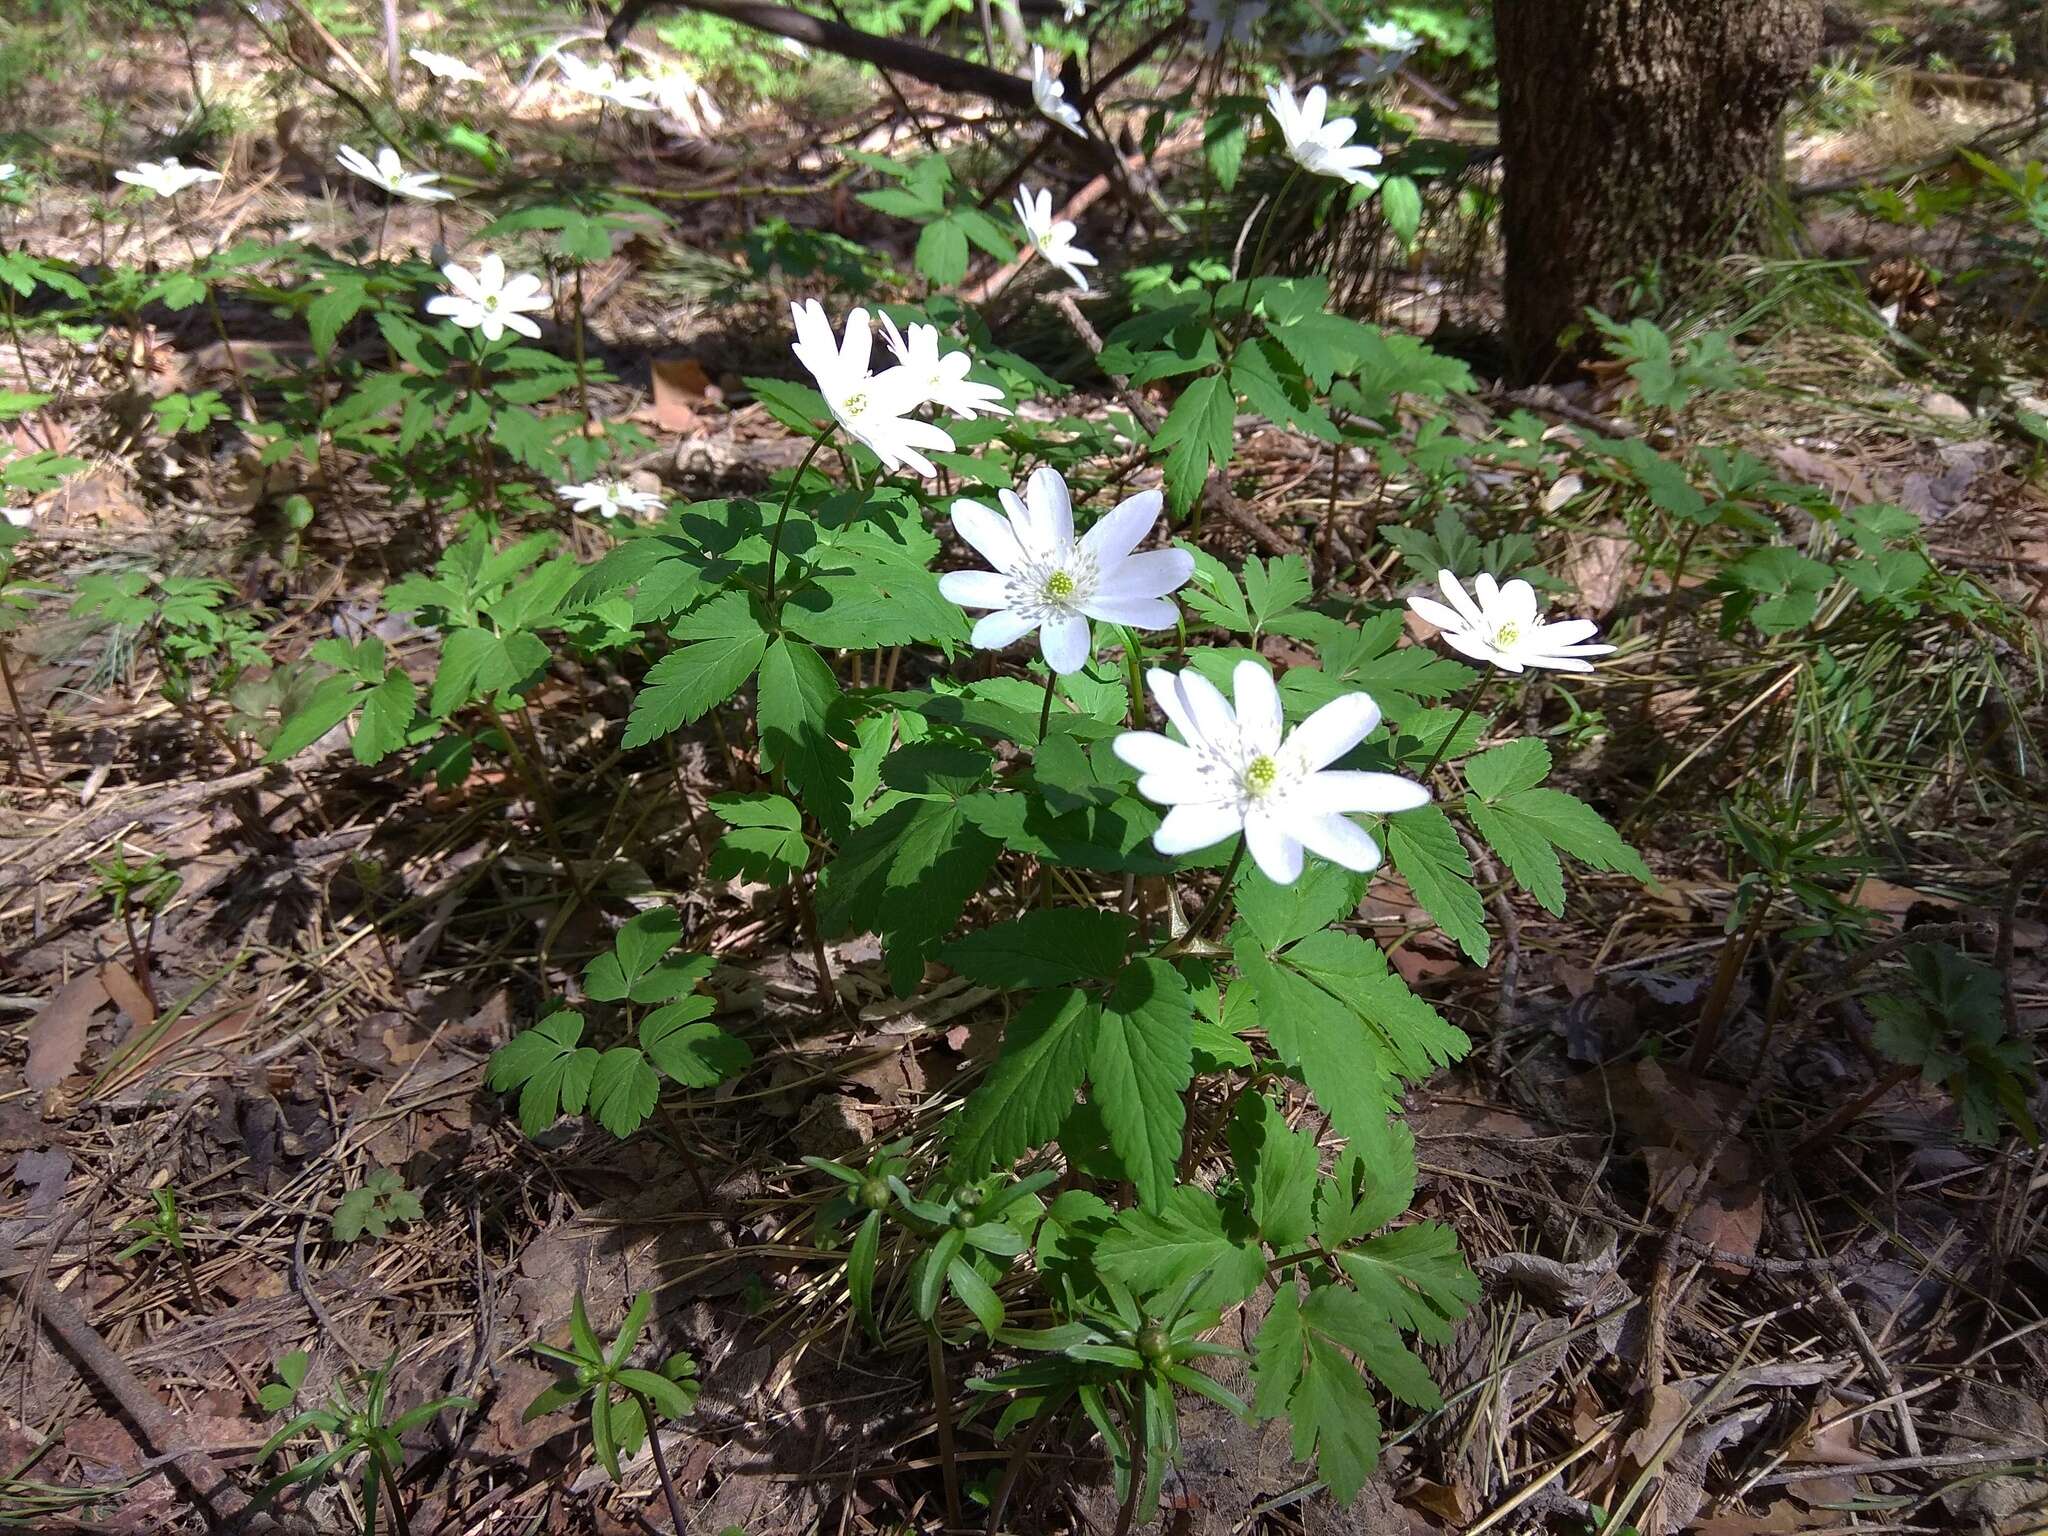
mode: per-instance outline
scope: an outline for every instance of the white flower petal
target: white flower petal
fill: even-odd
[[[1284,731],[1283,704],[1266,663],[1247,660],[1238,663],[1233,672],[1233,686],[1237,724],[1246,754],[1267,755],[1279,751]]]
[[[1030,524],[1039,540],[1037,547],[1048,550],[1066,550],[1074,545],[1072,505],[1065,481],[1058,471],[1047,465],[1033,471],[1027,483],[1024,500]]]
[[[998,572],[1011,573],[1019,569],[1026,560],[1009,520],[977,503],[963,499],[953,502],[951,517],[955,532]]]
[[[1241,830],[1242,823],[1233,809],[1222,803],[1213,802],[1205,804],[1180,804],[1170,809],[1153,835],[1153,845],[1162,855],[1176,856],[1211,846]]]
[[[1161,492],[1149,490],[1128,497],[1095,523],[1080,540],[1080,547],[1092,554],[1105,571],[1123,561],[1146,536],[1158,518],[1162,505]],[[1187,557],[1191,571],[1193,557]]]
[[[1184,549],[1144,551],[1128,557],[1120,564],[1106,572],[1098,591],[1099,595],[1127,599],[1163,597],[1186,585],[1194,575],[1195,565],[1193,557]]]
[[[1300,771],[1318,770],[1339,759],[1365,739],[1380,722],[1381,710],[1369,694],[1360,692],[1343,696],[1319,708],[1298,726],[1287,742],[1287,751]]]
[[[1123,732],[1112,741],[1112,751],[1121,761],[1145,774],[1172,774],[1191,770],[1198,761],[1197,754],[1190,748],[1157,732]]]
[[[1248,851],[1261,871],[1278,884],[1290,885],[1300,877],[1303,865],[1303,847],[1266,811],[1256,810],[1246,818],[1244,833]]]
[[[1079,605],[1080,611],[1093,619],[1141,630],[1160,630],[1173,628],[1179,617],[1179,610],[1171,600],[1164,598],[1142,598],[1100,592]]]
[[[1233,710],[1221,693],[1206,677],[1191,667],[1178,674],[1178,681],[1182,705],[1191,720],[1195,736],[1219,747],[1235,747],[1241,733]]]
[[[1200,739],[1192,718],[1186,708],[1177,675],[1162,668],[1147,669],[1146,685],[1154,700],[1185,741],[1193,743]]]
[[[1091,633],[1088,620],[1078,614],[1057,614],[1044,619],[1040,628],[1041,651],[1048,665],[1056,673],[1064,675],[1079,671],[1087,665],[1091,654]]]
[[[1321,810],[1333,813],[1394,814],[1426,805],[1432,797],[1422,784],[1393,774],[1366,771],[1324,770],[1311,774],[1303,783],[1300,795]]]
[[[1004,609],[988,614],[975,623],[971,636],[971,642],[977,649],[998,650],[1003,649],[1030,633],[1037,625],[1036,620],[1013,610]]]
[[[1476,629],[1484,629],[1486,622],[1481,608],[1466,591],[1448,567],[1439,571],[1439,586],[1451,606],[1463,619],[1466,626]],[[1491,585],[1491,576],[1482,576],[1482,580]]]
[[[1011,584],[1008,579],[993,571],[964,570],[944,573],[940,578],[939,585],[942,596],[960,606],[969,608],[994,609],[1005,607],[1009,603]]]
[[[1408,605],[1413,612],[1440,631],[1451,631],[1464,628],[1467,621],[1454,610],[1429,598],[1417,595],[1408,598]]]
[[[1330,861],[1353,871],[1365,872],[1376,868],[1381,861],[1381,851],[1373,838],[1362,828],[1340,815],[1323,813],[1305,807],[1284,814],[1287,832],[1309,850]]]

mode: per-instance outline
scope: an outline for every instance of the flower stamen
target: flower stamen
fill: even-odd
[[[1254,796],[1262,796],[1272,789],[1279,777],[1279,766],[1272,756],[1262,754],[1253,759],[1244,771],[1244,784],[1248,793]]]

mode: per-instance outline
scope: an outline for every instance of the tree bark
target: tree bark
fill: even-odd
[[[1653,272],[1670,290],[1736,238],[1781,164],[1777,122],[1793,91],[1805,80],[1821,34],[1819,0],[1496,0],[1495,22],[1501,92],[1500,128],[1504,167],[1505,301],[1510,352],[1522,378],[1538,376],[1584,349],[1585,308],[1614,311],[1631,282]]]

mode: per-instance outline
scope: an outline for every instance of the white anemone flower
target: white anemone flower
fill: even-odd
[[[576,55],[564,52],[556,56],[563,80],[571,89],[596,97],[601,101],[625,111],[650,112],[656,109],[654,94],[657,88],[653,81],[645,77],[622,78],[609,60],[591,66]]]
[[[973,382],[967,378],[973,358],[964,350],[941,353],[941,338],[936,326],[913,322],[905,334],[884,310],[878,314],[886,342],[910,380],[916,383],[926,403],[939,406],[966,420],[981,414],[1007,416],[1013,413],[1001,403],[1002,391],[994,386]]]
[[[143,188],[156,197],[172,198],[189,187],[200,183],[221,181],[221,174],[213,170],[182,165],[176,157],[168,157],[160,162],[140,161],[132,168],[115,171],[114,179],[122,183]]]
[[[416,47],[409,50],[408,56],[435,78],[460,83],[483,84],[486,76],[462,60],[451,55],[423,48]]]
[[[602,518],[611,519],[623,513],[634,515],[662,511],[667,503],[661,495],[639,490],[622,480],[599,480],[583,484],[565,485],[558,488],[557,495],[576,512],[596,511]]]
[[[1035,106],[1040,114],[1079,136],[1087,136],[1079,110],[1064,99],[1064,86],[1057,72],[1051,65],[1042,46],[1034,44],[1032,51],[1031,89]]]
[[[1240,831],[1255,863],[1271,880],[1289,885],[1302,874],[1304,848],[1353,871],[1371,871],[1382,861],[1380,846],[1349,814],[1395,814],[1427,804],[1430,794],[1421,784],[1392,774],[1330,769],[1378,726],[1382,712],[1368,693],[1345,694],[1318,709],[1289,734],[1285,732],[1281,698],[1264,662],[1240,661],[1233,675],[1235,708],[1208,679],[1191,669],[1175,674],[1157,668],[1148,673],[1148,689],[1182,739],[1153,732],[1125,732],[1112,743],[1116,756],[1139,771],[1138,794],[1169,809],[1152,839],[1157,851],[1172,856],[1206,848]]]
[[[350,145],[343,144],[338,151],[337,160],[347,170],[392,195],[418,201],[451,201],[454,194],[432,185],[440,179],[438,173],[406,171],[396,151],[388,146],[381,148],[374,162]]]
[[[994,568],[986,571],[954,571],[940,577],[941,594],[962,607],[991,610],[975,624],[971,642],[980,649],[1002,649],[1037,629],[1044,660],[1056,674],[1070,674],[1086,666],[1092,653],[1091,619],[1148,631],[1174,626],[1179,611],[1168,596],[1194,576],[1194,557],[1179,548],[1134,552],[1158,519],[1163,499],[1158,491],[1141,492],[1122,501],[1076,541],[1069,490],[1057,470],[1041,466],[1029,478],[1023,499],[1007,489],[998,492],[1006,517],[970,500],[955,501],[951,511],[955,531]]]
[[[0,162],[0,183],[4,183],[15,178],[18,172],[18,167],[12,162]]]
[[[1062,14],[1064,22],[1071,24],[1079,20],[1086,14],[1087,0],[1061,0]]]
[[[1246,45],[1253,41],[1257,27],[1270,7],[1266,0],[1189,0],[1188,15],[1203,31],[1203,48],[1210,54],[1216,53],[1226,40]]]
[[[1088,280],[1080,269],[1098,265],[1098,258],[1073,244],[1077,228],[1072,220],[1054,220],[1051,191],[1046,189],[1035,191],[1027,186],[1020,188],[1014,204],[1032,247],[1052,265],[1067,275],[1082,292],[1090,290]]]
[[[524,272],[508,275],[504,261],[496,253],[486,253],[474,272],[454,262],[442,267],[442,274],[453,292],[432,297],[425,306],[428,313],[447,318],[462,329],[480,329],[486,340],[495,341],[508,329],[529,338],[539,338],[541,329],[527,315],[548,309],[552,303],[540,276]]]
[[[0,508],[0,513],[11,526],[18,528],[30,527],[34,521],[34,513],[31,508],[6,506]]]
[[[1592,620],[1539,623],[1537,596],[1528,582],[1517,578],[1502,584],[1483,571],[1474,578],[1475,601],[1447,568],[1439,572],[1439,584],[1450,606],[1419,595],[1408,598],[1410,609],[1441,631],[1443,639],[1460,653],[1514,674],[1531,667],[1578,672],[1594,671],[1588,657],[1613,653],[1614,645],[1587,643],[1598,629]]]
[[[1298,104],[1291,90],[1283,83],[1268,87],[1267,103],[1282,133],[1289,154],[1303,169],[1315,174],[1337,177],[1359,186],[1374,187],[1378,180],[1365,168],[1381,164],[1381,152],[1370,146],[1349,143],[1357,125],[1351,116],[1324,122],[1329,97],[1322,85],[1312,86]]]
[[[791,307],[797,337],[792,350],[814,378],[835,421],[856,440],[872,450],[889,470],[906,466],[927,479],[937,474],[934,466],[918,449],[950,451],[955,447],[951,435],[938,425],[913,418],[911,413],[926,402],[919,383],[900,365],[877,374],[871,370],[872,332],[868,311],[858,305],[847,314],[843,346],[835,336],[828,316],[815,299]]]

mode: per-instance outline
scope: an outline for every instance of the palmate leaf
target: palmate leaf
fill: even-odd
[[[1097,1248],[1097,1264],[1102,1273],[1125,1284],[1140,1296],[1179,1295],[1183,1287],[1204,1276],[1186,1304],[1199,1309],[1225,1308],[1250,1296],[1264,1278],[1267,1258],[1241,1208],[1233,1202],[1226,1207],[1215,1194],[1195,1186],[1183,1185],[1170,1190],[1157,1210],[1126,1210],[1119,1216],[1116,1227],[1103,1236]]]
[[[736,693],[761,663],[770,641],[744,593],[726,591],[686,615],[673,626],[673,636],[689,643],[654,664],[635,699],[623,744],[629,748],[650,742],[697,719]]]
[[[520,1088],[519,1116],[522,1129],[530,1136],[538,1136],[564,1112],[582,1112],[600,1056],[594,1048],[578,1046],[585,1024],[580,1014],[558,1010],[494,1051],[487,1080],[498,1091]]]
[[[1243,982],[1251,987],[1274,1049],[1284,1061],[1297,1066],[1334,1127],[1356,1147],[1376,1148],[1386,1139],[1388,1114],[1397,1106],[1400,1083],[1392,1067],[1354,1012],[1297,970],[1241,945],[1236,955]]]
[[[709,809],[730,827],[712,857],[707,871],[715,879],[743,878],[783,886],[808,863],[809,847],[803,834],[801,813],[794,803],[780,795],[735,793],[711,797]]]
[[[1249,1092],[1242,1097],[1227,1134],[1236,1170],[1248,1193],[1252,1215],[1262,1240],[1280,1254],[1300,1247],[1310,1233],[1321,1156],[1314,1136],[1289,1129],[1276,1106],[1263,1094]]]
[[[638,1128],[652,1111],[659,1094],[659,1079],[640,1048],[622,1045],[604,1052],[594,1067],[589,1089],[589,1111],[616,1137],[624,1138]]]
[[[1462,1257],[1455,1232],[1439,1222],[1420,1222],[1375,1236],[1339,1254],[1337,1262],[1364,1302],[1400,1330],[1413,1333],[1433,1343],[1449,1343],[1457,1321],[1479,1297],[1479,1281]]]
[[[748,1044],[705,1020],[715,1006],[711,998],[694,995],[650,1012],[639,1024],[639,1041],[647,1056],[662,1073],[686,1087],[705,1090],[742,1073],[753,1061]]]
[[[1185,1126],[1184,1092],[1192,1076],[1193,998],[1183,977],[1166,961],[1146,957],[1127,966],[1102,1004],[1089,1065],[1091,1095],[1102,1111],[1111,1144],[1145,1207],[1160,1207],[1174,1186]]]
[[[1223,377],[1211,374],[1194,380],[1183,392],[1154,438],[1154,448],[1169,448],[1164,474],[1170,507],[1176,516],[1187,513],[1201,490],[1212,464],[1220,468],[1229,462],[1234,442],[1235,396]]]
[[[1078,990],[1066,988],[1041,992],[1008,1023],[998,1058],[962,1109],[953,1137],[953,1169],[964,1178],[978,1177],[991,1167],[1010,1164],[1027,1151],[1051,1141],[1075,1106],[1075,1097],[1090,1062],[1098,1020],[1097,1003]]]

